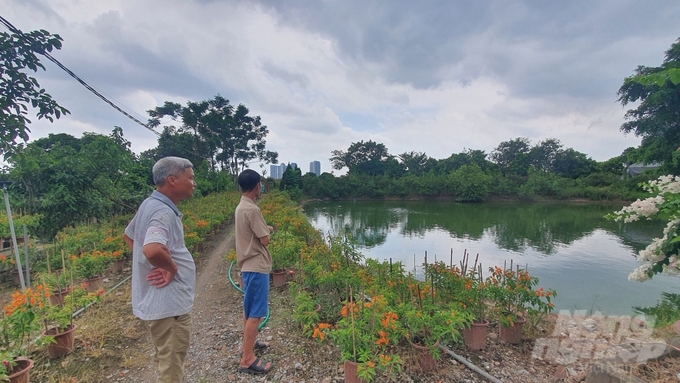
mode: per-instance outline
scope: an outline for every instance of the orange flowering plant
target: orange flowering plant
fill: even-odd
[[[40,305],[41,309],[37,312],[46,332],[51,328],[55,328],[57,333],[65,331],[69,326],[73,324],[72,315],[75,311],[86,307],[92,303],[99,301],[100,297],[104,292],[103,288],[95,292],[87,292],[83,283],[72,287],[70,292],[63,299],[63,304],[53,304],[47,299]],[[47,287],[46,299],[51,295],[51,291]]]
[[[12,300],[4,307],[3,316],[0,321],[0,381],[7,378],[13,367],[16,364],[15,359],[21,355],[27,355],[29,351],[31,335],[40,329],[37,313],[42,307],[44,300],[48,293],[41,285],[34,288],[28,288],[24,291],[18,291],[12,294]]]
[[[281,271],[294,269],[300,260],[301,254],[306,245],[302,240],[291,232],[285,231],[274,231],[271,235],[271,241],[268,247],[272,260],[272,271]]]
[[[472,323],[472,316],[469,311],[461,308],[457,302],[451,302],[438,298],[437,291],[433,288],[431,283],[415,282],[408,286],[412,292],[411,299],[399,305],[399,311],[402,317],[404,337],[411,343],[429,348],[431,353],[436,359],[439,355],[439,348],[434,346],[441,340],[457,340],[460,334],[460,330]]]
[[[494,304],[495,310],[501,325],[508,327],[512,326],[519,317],[527,315],[531,317],[541,317],[551,312],[554,307],[551,299],[556,296],[556,291],[552,289],[536,288],[539,282],[538,278],[530,276],[528,271],[517,266],[513,269],[512,260],[509,268],[492,267],[488,270],[492,273],[487,280],[490,296]]]
[[[401,371],[403,361],[397,353],[396,348],[400,340],[401,328],[398,316],[389,306],[384,296],[378,295],[368,300],[364,299],[346,302],[340,313],[340,318],[335,325],[320,323],[314,328],[312,336],[320,341],[326,341],[326,336],[336,345],[340,347],[343,360],[358,362],[357,375],[367,382],[373,381],[379,371],[388,375]]]
[[[455,265],[448,266],[442,262],[438,262],[425,266],[425,273],[427,279],[437,291],[439,300],[443,302],[452,303],[456,304],[458,310],[465,310],[472,314],[474,321],[480,323],[486,320],[489,302],[489,293],[486,282],[482,275],[482,266],[478,263],[476,258],[473,267],[468,266],[469,257],[466,251],[459,266]]]
[[[320,310],[321,306],[310,292],[302,289],[298,283],[294,282],[289,284],[289,290],[295,306],[293,319],[300,325],[304,334],[311,337],[316,325],[320,320]]]
[[[88,253],[84,253],[79,256],[71,255],[71,261],[75,272],[80,278],[88,279],[103,275],[104,271],[109,267],[113,260],[111,252],[97,250],[93,250]]]

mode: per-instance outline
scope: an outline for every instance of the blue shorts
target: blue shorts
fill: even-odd
[[[269,274],[250,272],[243,272],[242,277],[244,284],[244,295],[243,299],[244,315],[245,319],[254,318],[262,318],[266,316],[268,304],[269,280]]]

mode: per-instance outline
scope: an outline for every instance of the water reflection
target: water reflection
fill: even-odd
[[[362,247],[370,248],[384,244],[389,233],[396,229],[404,238],[421,237],[433,230],[444,230],[454,238],[464,238],[478,240],[487,234],[499,248],[521,253],[531,248],[545,255],[555,254],[557,246],[568,245],[592,233],[597,229],[603,229],[619,237],[623,243],[638,251],[662,232],[662,222],[640,222],[630,225],[605,220],[604,215],[618,209],[618,205],[571,204],[501,203],[467,204],[440,202],[372,202],[360,201],[341,203],[318,203],[306,205],[305,212],[310,220],[320,229],[334,233],[346,233],[352,235]]]
[[[348,233],[357,240],[366,256],[379,260],[392,259],[404,262],[407,268],[417,273],[425,252],[429,253],[429,260],[437,259],[449,261],[453,251],[456,263],[464,250],[480,254],[484,267],[502,266],[504,261],[511,259],[529,268],[541,281],[558,290],[558,298],[555,302],[559,309],[575,309],[600,310],[612,313],[630,313],[632,306],[653,306],[662,291],[680,292],[676,278],[657,277],[652,281],[641,284],[627,281],[627,274],[638,265],[634,255],[662,232],[663,223],[645,221],[627,225],[602,218],[622,206],[613,204],[509,203],[463,204],[447,202],[359,202],[309,203],[303,209],[314,226],[325,233]]]

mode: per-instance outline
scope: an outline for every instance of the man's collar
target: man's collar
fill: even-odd
[[[151,197],[156,199],[164,203],[172,209],[178,217],[182,217],[181,213],[173,202],[166,196],[162,193],[156,190],[155,189],[152,193]]]

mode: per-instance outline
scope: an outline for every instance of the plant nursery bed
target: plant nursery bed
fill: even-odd
[[[232,286],[228,277],[229,264],[224,257],[234,244],[232,225],[216,233],[197,260],[197,274],[196,297],[193,312],[193,338],[185,365],[187,381],[196,383],[229,382],[339,383],[345,381],[338,347],[323,345],[303,334],[293,320],[293,303],[286,287],[270,289],[270,318],[258,338],[271,344],[267,349],[256,352],[258,356],[273,363],[274,367],[268,374],[256,377],[237,372],[242,327],[241,294]],[[152,347],[143,324],[131,314],[130,289],[128,282],[102,298],[102,303],[76,320],[79,328],[74,352],[63,359],[49,361],[46,350],[35,350],[32,356],[36,363],[30,379],[37,382],[147,382],[155,380]],[[497,325],[491,324],[485,350],[470,352],[460,343],[444,345],[450,350],[505,383],[584,382],[589,361],[579,359],[567,365],[559,363],[544,352],[541,339],[560,338],[554,329],[559,316],[551,315],[531,332],[527,333],[519,346],[499,341]],[[422,374],[416,369],[411,356],[407,352],[402,355],[405,362],[402,371],[391,376],[377,376],[375,382],[410,382],[419,383],[456,382],[479,383],[488,381],[445,353],[441,354],[436,373]],[[658,379],[676,378],[679,364],[676,357],[637,367],[637,374],[654,383],[674,381]],[[129,267],[107,286],[111,286],[125,278],[130,272]],[[11,290],[5,289],[3,294],[7,297]]]

